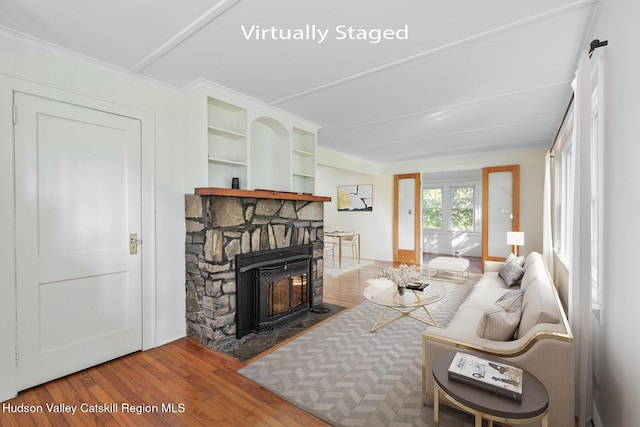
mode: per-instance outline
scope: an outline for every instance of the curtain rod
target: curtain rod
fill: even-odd
[[[570,109],[575,97],[575,93],[572,93],[568,104],[565,111],[561,122],[552,144],[548,152],[551,153],[555,145],[559,135],[561,129],[566,119]],[[589,57],[591,57],[595,49],[606,46],[608,45],[608,41],[601,41],[597,39],[591,40],[589,52]]]

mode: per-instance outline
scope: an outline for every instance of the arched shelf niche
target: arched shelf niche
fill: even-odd
[[[259,117],[252,122],[251,127],[250,167],[251,181],[253,189],[267,189],[281,191],[289,191],[291,186],[291,163],[290,132],[278,121],[269,117]]]

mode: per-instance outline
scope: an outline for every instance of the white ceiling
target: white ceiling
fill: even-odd
[[[589,43],[585,38],[598,5],[597,0],[401,0],[181,0],[0,0],[0,26],[113,66],[182,89],[200,80],[213,82],[322,125],[318,143],[325,147],[380,163],[428,157],[454,156],[488,151],[549,147],[556,132],[570,96],[570,85],[579,56]],[[326,40],[246,40],[242,28],[248,29],[254,24],[262,28],[305,29],[308,24],[329,32]],[[408,28],[408,40],[383,40],[376,44],[366,40],[338,40],[337,25],[369,30]]]

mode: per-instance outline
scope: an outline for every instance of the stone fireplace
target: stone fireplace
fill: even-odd
[[[255,330],[276,328],[295,320],[310,308],[322,303],[323,273],[323,227],[324,205],[330,198],[302,194],[208,188],[203,188],[185,197],[186,230],[185,254],[186,270],[186,315],[188,336],[212,348],[219,342],[227,341]],[[247,309],[239,316],[238,306],[255,297],[264,300],[261,310],[250,305],[251,319],[246,318]],[[242,269],[250,271],[252,287],[240,289],[241,284],[235,279]],[[261,292],[253,286],[264,286]],[[276,257],[269,261],[268,253]],[[243,264],[238,269],[238,260]]]

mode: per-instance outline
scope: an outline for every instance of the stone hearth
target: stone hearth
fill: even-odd
[[[216,342],[226,342],[236,334],[236,255],[306,244],[313,244],[312,273],[312,304],[317,305],[322,302],[323,277],[323,225],[324,203],[308,196],[306,200],[294,200],[278,199],[276,194],[269,198],[239,197],[224,195],[195,195],[185,195],[186,236],[185,249],[186,273],[186,305],[187,335],[192,338],[212,348],[216,348]],[[243,191],[242,195],[251,192]]]

